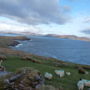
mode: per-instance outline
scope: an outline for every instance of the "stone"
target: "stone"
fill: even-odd
[[[12,90],[10,89],[15,90],[33,90],[38,88],[42,85],[44,84],[44,80],[40,72],[37,70],[30,68],[26,67],[26,68],[19,69],[16,73],[15,75],[10,78],[5,80],[5,83],[8,84],[4,87],[8,89],[6,90]]]
[[[6,60],[8,58],[6,56],[2,55],[0,55],[0,60]]]
[[[5,71],[5,67],[4,66],[0,66],[0,72],[1,72]]]
[[[80,67],[78,67],[78,72],[81,74],[86,74],[86,72],[84,68]]]

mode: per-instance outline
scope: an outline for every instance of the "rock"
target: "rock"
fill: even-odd
[[[27,68],[23,68],[17,71],[15,75],[10,78],[5,80],[5,83],[8,84],[4,87],[8,89],[5,90],[12,90],[10,89],[15,90],[35,90],[35,89],[40,87],[40,86],[44,84],[44,80],[40,72],[37,70],[31,68],[25,67]]]
[[[81,66],[85,69],[90,70],[90,66],[86,65],[87,66],[83,65],[85,66]]]
[[[80,67],[78,67],[78,72],[81,74],[86,74],[86,72],[84,68]]]
[[[5,77],[7,77],[11,75],[13,73],[5,71],[0,71],[0,78]]]
[[[15,46],[19,44],[21,44],[17,41],[13,41],[9,46]]]
[[[39,71],[29,67],[24,67],[26,68],[22,68],[16,71],[16,73],[12,75],[8,78],[7,77],[4,81],[4,83],[0,83],[0,87],[1,85],[0,90],[64,90],[61,88],[56,88],[50,85],[46,85],[44,84],[44,80],[40,72]]]
[[[69,65],[66,63],[62,62],[58,61],[60,62],[54,62],[53,65],[57,67],[67,67]]]
[[[2,55],[0,55],[0,60],[6,60],[8,58],[6,56]]]
[[[5,71],[5,67],[4,66],[0,66],[0,72],[4,72]]]

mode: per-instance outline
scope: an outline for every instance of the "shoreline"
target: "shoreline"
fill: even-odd
[[[60,90],[77,90],[77,89],[76,85],[78,80],[81,78],[83,78],[89,80],[90,78],[90,65],[83,65],[74,63],[61,60],[55,59],[55,58],[40,56],[33,54],[26,53],[22,51],[14,50],[13,49],[8,47],[6,48],[1,47],[3,48],[2,51],[3,51],[2,54],[6,56],[6,60],[3,62],[3,66],[5,66],[6,70],[6,71],[11,72],[16,74],[19,69],[20,71],[20,68],[29,67],[30,69],[30,67],[40,71],[40,72],[44,78],[45,71],[46,72],[48,72],[52,74],[54,78],[50,79],[52,80],[46,80],[45,78],[45,85],[51,85],[58,89],[59,90],[60,86],[61,87],[63,88]],[[57,76],[56,76],[54,72],[56,70],[64,70],[65,72],[69,72],[72,74],[69,76],[68,77],[65,73],[65,76],[61,78]],[[82,68],[84,69],[84,73],[86,70],[89,74],[86,75],[86,74],[81,75],[78,71],[80,66]],[[1,80],[0,85],[1,83],[0,89],[3,88],[4,84],[3,85]],[[12,42],[16,40],[15,38],[11,40],[10,41],[13,41]],[[7,45],[10,44],[10,42],[7,43],[9,44],[6,44],[5,42],[3,43]],[[1,53],[1,48],[0,50],[0,55]],[[9,39],[7,40],[5,41],[9,41]]]
[[[31,53],[35,55],[40,56],[40,55],[44,57],[48,57],[49,59],[51,56],[52,58],[56,58],[57,60],[61,60],[62,59],[62,61],[65,61],[65,62],[71,62],[71,63],[75,63],[75,64],[90,65],[90,63],[86,63],[90,61],[87,61],[87,62],[82,62],[82,61],[76,59],[76,61],[75,61],[75,58],[73,58],[70,60],[66,58],[59,57],[55,54],[52,55],[52,54],[50,56],[47,54],[45,56],[44,54],[33,53],[32,51],[27,51],[29,47],[26,46],[26,48],[27,50],[23,50],[23,47],[25,47],[26,42],[24,43],[22,41],[16,46],[13,49],[15,49],[15,50],[20,50],[24,52],[25,51],[27,53],[31,54]],[[21,49],[19,48],[19,45],[21,46]],[[21,46],[22,44],[24,44],[24,46]],[[30,45],[33,45],[30,43]],[[31,38],[30,36],[29,38]],[[84,59],[83,61],[85,61]],[[37,45],[36,46],[37,47]],[[44,47],[42,46],[42,47]],[[54,56],[55,55],[55,57]],[[36,37],[35,38],[36,38]],[[33,38],[32,38],[33,39]],[[28,42],[28,41],[27,41]],[[34,48],[34,47],[33,47]],[[38,51],[39,52],[39,51]],[[47,53],[47,52],[46,52]]]
[[[10,42],[8,44],[6,44],[7,47],[0,47],[1,50],[0,53],[2,55],[2,52],[4,55],[6,55],[6,56],[9,55],[9,56],[12,56],[15,55],[15,56],[28,56],[28,55],[40,56],[40,55],[31,54],[32,53],[25,52],[20,50],[15,50],[11,48],[11,47],[17,47],[23,44],[20,43],[18,40],[22,41],[31,40],[30,38],[24,36],[16,36],[16,37],[12,37],[10,36],[10,37],[4,36],[2,37],[1,35],[0,38],[4,38],[6,40],[7,39],[8,42],[10,40]],[[41,57],[43,57],[43,58],[53,58],[59,61],[62,61],[67,63],[74,63],[74,64],[79,64],[79,63],[75,63],[75,62],[69,62],[69,61],[61,60],[53,57],[45,57],[45,56],[41,56]],[[87,65],[87,64],[80,64],[80,65]],[[0,45],[2,42],[0,42]],[[10,47],[10,46],[12,46]],[[8,38],[8,39],[7,38]],[[89,65],[88,66],[89,66]]]
[[[23,36],[13,36],[15,37],[7,36],[0,36],[0,55],[3,56],[1,55],[8,56],[21,56],[19,57],[26,55],[24,56],[28,55],[32,55],[30,54],[29,54],[23,51],[17,50],[12,49],[11,47],[14,47],[20,44],[19,40],[20,41],[31,40],[30,38]]]
[[[65,39],[78,40],[83,41],[90,42],[90,38],[86,37],[81,37],[74,35],[62,35],[52,34],[48,34],[44,36],[48,37],[47,36],[59,38],[64,39]]]
[[[24,45],[20,43],[16,45],[14,46],[17,47]]]
[[[31,40],[31,39],[25,36],[19,36],[19,39],[18,36],[15,37],[17,37],[9,46],[15,47],[21,44],[19,41],[26,41]]]

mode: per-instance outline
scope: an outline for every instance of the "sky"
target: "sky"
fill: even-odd
[[[50,34],[67,35],[74,35],[81,36],[90,37],[90,0],[0,0],[0,31],[7,32],[29,32],[41,34]]]

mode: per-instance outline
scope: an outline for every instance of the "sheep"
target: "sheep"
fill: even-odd
[[[89,87],[90,87],[90,80],[88,80],[82,79],[83,83],[84,81],[84,86]]]
[[[72,74],[70,72],[66,72],[66,75],[69,76]]]
[[[61,76],[59,77],[63,77],[65,73],[64,74],[64,70],[55,70],[56,75]]]
[[[80,81],[78,81],[77,85],[79,90],[83,90],[85,86],[86,87],[90,87],[90,80],[80,79]]]
[[[77,84],[78,90],[83,90],[84,88],[84,81],[80,80],[79,80]]]
[[[53,76],[51,73],[46,72],[44,76],[46,79],[51,80]]]

